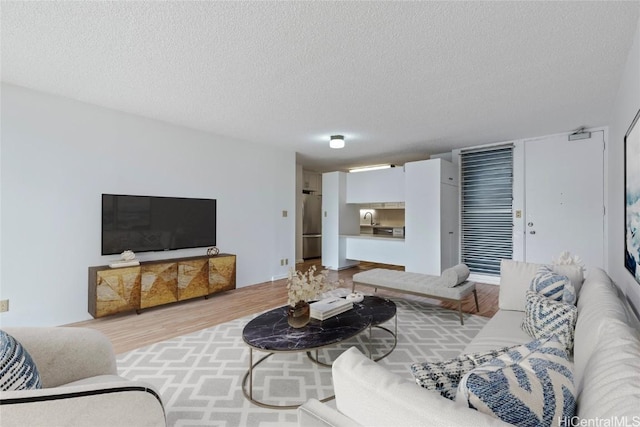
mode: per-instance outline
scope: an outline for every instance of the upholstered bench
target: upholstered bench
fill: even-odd
[[[353,279],[352,293],[357,285],[363,285],[418,295],[437,299],[445,301],[451,301],[458,302],[458,309],[461,325],[464,325],[462,310],[462,300],[473,292],[477,311],[479,311],[479,306],[474,282],[469,281],[465,281],[452,287],[444,286],[442,280],[442,276],[435,276],[424,274],[378,268],[354,274]]]

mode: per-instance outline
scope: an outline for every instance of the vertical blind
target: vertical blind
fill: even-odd
[[[513,247],[512,234],[513,230],[512,213],[513,187],[513,146],[502,146],[489,149],[461,153],[461,259],[473,273],[500,276],[500,259],[512,259]]]

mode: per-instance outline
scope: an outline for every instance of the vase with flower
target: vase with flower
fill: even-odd
[[[295,328],[301,328],[307,325],[310,319],[310,310],[309,301],[314,299],[325,292],[333,289],[342,281],[334,282],[330,282],[327,277],[328,275],[328,270],[323,270],[316,275],[316,266],[312,266],[304,273],[292,268],[289,271],[287,282],[288,298],[288,309],[287,313],[289,325]]]

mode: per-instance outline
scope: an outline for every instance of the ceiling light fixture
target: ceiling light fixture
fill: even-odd
[[[353,168],[349,169],[350,174],[351,173],[368,171],[384,169],[395,167],[394,165],[387,164],[384,164],[380,165],[376,165],[360,167]]]
[[[342,135],[332,135],[330,138],[330,148],[336,149],[340,149],[344,147],[345,145],[344,136]]]

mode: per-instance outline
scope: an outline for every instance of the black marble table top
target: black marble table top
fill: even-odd
[[[394,302],[388,299],[374,296],[365,296],[365,299],[359,303],[354,303],[354,309],[358,311],[363,316],[371,316],[371,325],[376,326],[393,318],[396,314],[396,306]]]
[[[305,351],[320,348],[337,343],[350,338],[365,330],[368,326],[375,326],[391,319],[396,313],[396,307],[394,301],[374,296],[366,296],[361,303],[354,303],[353,309],[322,321],[312,318],[304,328],[292,328],[287,321],[287,306],[280,307],[264,313],[251,320],[243,330],[243,339],[248,345],[257,349],[275,352],[298,351]]]

